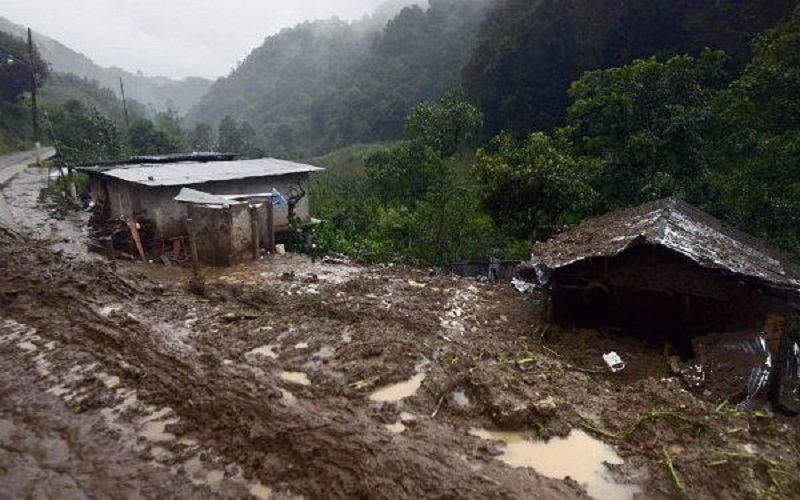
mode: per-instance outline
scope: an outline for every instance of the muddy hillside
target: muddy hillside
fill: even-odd
[[[26,237],[0,229],[0,493],[1,497],[288,498],[790,498],[800,492],[798,420],[739,408],[724,399],[726,392],[717,386],[692,387],[672,372],[659,347],[612,332],[560,330],[540,324],[540,304],[510,285],[490,284],[424,270],[319,262],[296,256],[275,256],[227,270],[204,270],[205,286],[186,287],[191,273],[176,267],[128,263],[115,266],[81,252],[82,230],[40,208],[29,197],[15,197],[12,183],[10,200],[18,222],[39,221]],[[601,355],[614,349],[628,366],[612,374]]]

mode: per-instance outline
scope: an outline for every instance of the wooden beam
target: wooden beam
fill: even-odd
[[[131,217],[128,223],[132,238],[135,244],[137,250],[142,260],[143,261],[147,261],[146,256],[143,247],[140,235],[135,217]]]

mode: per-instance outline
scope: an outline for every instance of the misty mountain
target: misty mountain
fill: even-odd
[[[303,23],[267,38],[262,46],[255,49],[230,75],[215,82],[209,92],[188,114],[188,121],[202,121],[215,125],[227,115],[250,123],[256,130],[261,144],[271,153],[297,156],[322,152],[347,144],[397,139],[402,136],[403,118],[409,108],[420,101],[435,99],[448,89],[460,86],[462,69],[469,59],[475,35],[488,7],[495,0],[431,0],[429,6],[411,5],[396,11],[407,2],[390,2],[372,16],[350,23],[335,19]]]
[[[84,55],[71,49],[58,41],[34,31],[33,38],[43,58],[49,62],[54,72],[69,73],[96,81],[102,86],[118,92],[120,76],[125,84],[126,96],[136,100],[155,111],[161,111],[172,108],[184,113],[198,102],[208,90],[212,82],[206,79],[193,77],[178,81],[163,77],[149,77],[131,73],[118,67],[101,67]],[[27,39],[27,29],[0,16],[0,31]]]

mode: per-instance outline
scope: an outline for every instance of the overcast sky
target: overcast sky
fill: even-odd
[[[224,75],[269,35],[307,19],[329,18],[335,15],[345,19],[355,19],[373,11],[384,0],[0,0],[0,14],[13,22],[30,27],[86,55],[102,66],[115,65],[131,71],[141,70],[148,76],[161,75],[176,78],[199,76],[214,78]]]

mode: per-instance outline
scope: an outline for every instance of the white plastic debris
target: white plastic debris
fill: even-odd
[[[612,351],[603,355],[603,359],[613,373],[617,373],[625,369],[626,365],[621,358],[616,352]]]
[[[513,278],[511,282],[517,291],[521,293],[530,293],[534,291],[536,287],[533,283],[530,283],[520,279]]]

